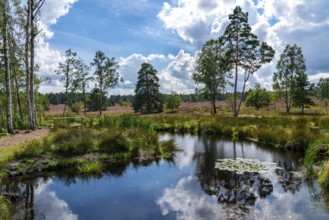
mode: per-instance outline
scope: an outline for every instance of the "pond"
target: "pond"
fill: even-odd
[[[160,135],[161,139],[173,138],[183,151],[177,153],[173,161],[160,161],[142,165],[132,164],[123,164],[105,173],[92,176],[76,176],[69,172],[30,177],[22,179],[14,180],[1,186],[1,192],[11,196],[14,219],[144,219],[309,219],[329,219],[329,211],[328,199],[314,181],[306,181],[302,174],[302,167],[298,161],[300,155],[259,147],[253,143],[245,142],[236,142],[213,138],[188,135],[183,136]],[[240,172],[218,168],[218,159],[230,159],[237,160],[237,158],[251,159],[263,162],[275,162],[274,166],[269,167],[265,172]]]

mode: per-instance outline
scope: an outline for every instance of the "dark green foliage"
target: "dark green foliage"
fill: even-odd
[[[87,110],[90,111],[99,111],[100,109],[100,103],[102,103],[102,106],[101,110],[106,110],[108,105],[107,99],[104,91],[103,93],[99,88],[94,88],[91,92],[90,94],[90,98],[87,103]],[[99,100],[103,100],[102,102]]]
[[[237,97],[238,71],[241,67],[244,71],[243,87],[242,92],[242,97],[244,97],[244,93],[246,84],[252,74],[259,70],[263,64],[271,62],[275,54],[275,50],[265,42],[261,42],[258,40],[256,35],[251,32],[251,28],[248,23],[248,13],[244,13],[241,8],[242,7],[237,6],[229,17],[230,22],[226,28],[224,35],[225,40],[227,49],[227,56],[229,59],[231,69],[235,68],[234,97],[233,103],[234,115],[236,117],[238,117],[239,111],[242,103],[242,99],[240,99],[239,106],[237,106]]]
[[[134,95],[111,95],[109,99],[109,101],[113,103],[118,104],[121,102],[132,103],[134,99]]]
[[[293,106],[300,107],[302,110],[302,114],[304,114],[304,108],[308,106],[309,105],[314,105],[313,101],[310,98],[310,89],[309,91],[310,82],[308,81],[308,77],[306,73],[304,72],[305,73],[299,72],[301,73],[297,73],[294,80],[294,87],[292,95],[293,105]]]
[[[319,82],[316,84],[317,96],[322,100],[329,99],[329,77],[327,78],[320,78]]]
[[[140,112],[144,114],[157,113],[163,111],[163,98],[159,91],[159,80],[156,69],[153,68],[153,66],[147,63],[143,63],[140,70],[138,72],[138,78],[136,87],[135,92],[135,98],[133,103],[133,107],[135,112]]]
[[[277,71],[273,77],[274,85],[273,83],[273,88],[279,95],[284,97],[286,107],[286,111],[288,114],[293,103],[297,106],[304,108],[305,104],[310,104],[310,100],[308,96],[307,86],[310,86],[307,80],[305,60],[302,53],[302,49],[296,45],[287,45],[281,55],[279,60],[277,64]]]
[[[259,110],[259,109],[264,107],[268,107],[271,101],[271,96],[269,92],[264,88],[262,89],[260,88],[260,84],[257,83],[255,87],[255,89],[252,89],[248,91],[248,94],[245,100],[246,106],[250,106],[255,107],[255,109]]]

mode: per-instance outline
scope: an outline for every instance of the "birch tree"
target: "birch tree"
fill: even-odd
[[[1,0],[2,18],[3,22],[2,27],[2,37],[3,43],[2,41],[3,47],[4,63],[6,86],[6,92],[7,106],[6,110],[7,126],[8,133],[13,134],[14,134],[14,131],[12,119],[12,103],[11,82],[10,61],[9,45],[9,41],[8,40],[9,36],[8,32],[9,16],[9,4],[8,0]]]

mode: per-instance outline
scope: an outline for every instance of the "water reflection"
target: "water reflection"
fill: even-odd
[[[197,182],[196,177],[190,176],[180,179],[174,187],[165,189],[163,194],[156,202],[161,208],[163,215],[167,215],[171,212],[177,212],[176,219],[192,219],[190,220],[199,219],[224,219],[225,217],[223,214],[223,209],[216,204],[216,198],[207,196],[199,189],[195,183]]]
[[[108,164],[107,169],[90,175],[77,175],[73,169],[48,177],[40,177],[15,180],[0,186],[0,193],[11,199],[13,206],[14,219],[139,219],[303,219],[329,219],[328,213],[324,206],[326,198],[317,184],[312,181],[305,181],[297,161],[298,156],[288,153],[258,147],[254,144],[245,142],[237,142],[188,135],[184,136],[175,136],[176,144],[185,151],[177,153],[174,161],[158,161],[139,163]],[[264,162],[275,162],[280,169],[271,169],[266,174],[250,173],[239,174],[235,172],[216,169],[215,162],[219,159],[229,158],[233,159],[242,158],[257,159]]]
[[[13,184],[7,184],[4,188],[5,192],[4,195],[11,200],[11,202],[15,204],[12,211],[12,219],[53,219],[74,220],[78,219],[78,215],[72,213],[67,203],[63,200],[59,199],[54,191],[49,191],[48,187],[54,182],[50,179],[39,178],[33,181],[29,180],[24,183],[20,183],[16,182]],[[38,207],[37,209],[34,207]]]

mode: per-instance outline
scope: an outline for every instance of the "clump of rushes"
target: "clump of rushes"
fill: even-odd
[[[329,154],[329,134],[318,139],[313,141],[310,145],[306,152],[305,157],[305,164],[309,175],[313,175],[314,174],[314,170],[313,165],[317,162],[321,160],[321,159],[328,158]]]

